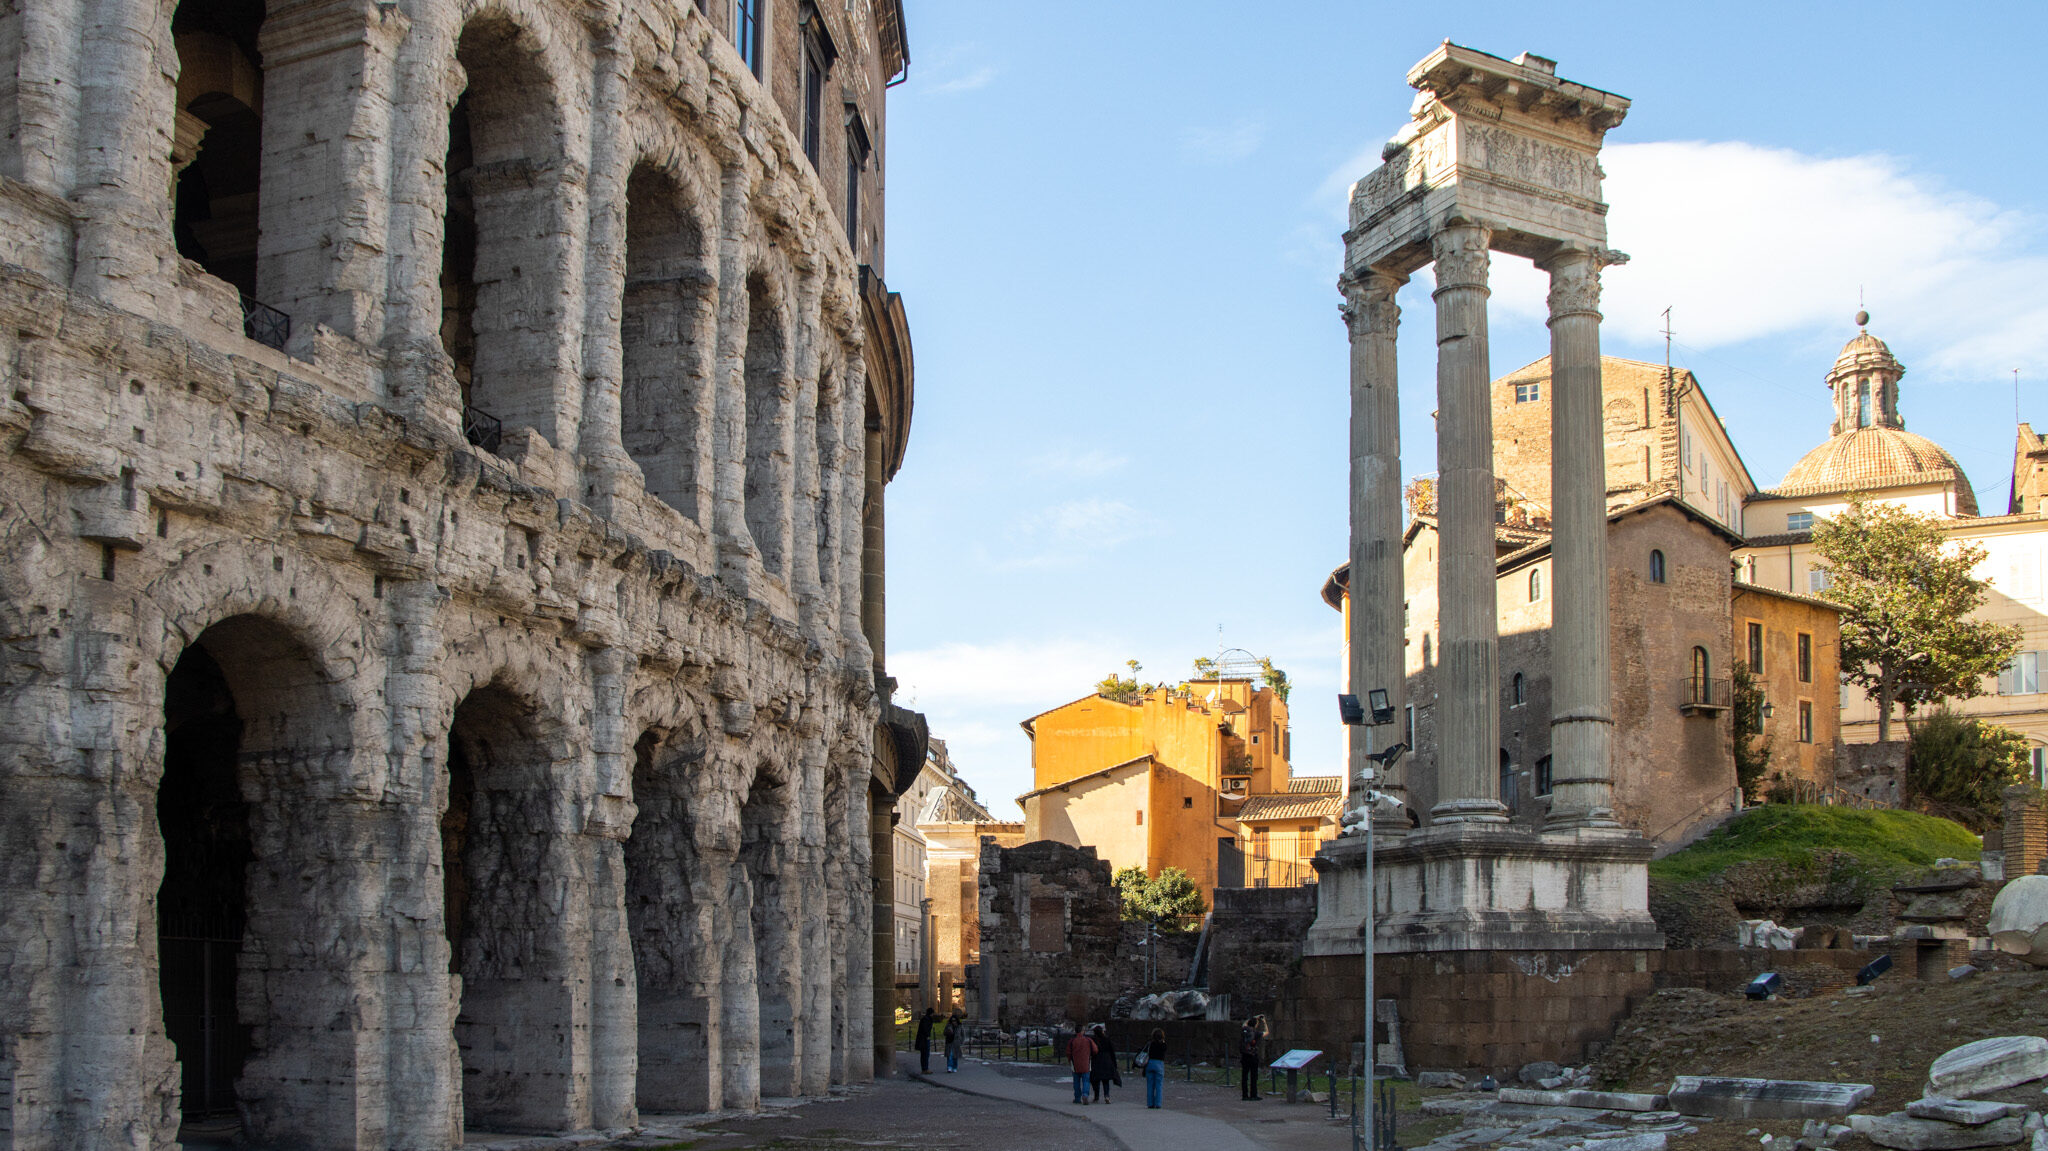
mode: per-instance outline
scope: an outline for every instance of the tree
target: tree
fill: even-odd
[[[1893,705],[1903,705],[1909,713],[1920,705],[1982,695],[1984,677],[1994,675],[2012,660],[2020,643],[2021,629],[1968,618],[1986,597],[1988,584],[1970,573],[1987,553],[1971,544],[1947,547],[1936,520],[1854,495],[1846,512],[1815,524],[1813,540],[1830,578],[1827,597],[1842,605],[1841,662],[1844,678],[1865,688],[1878,702],[1879,742],[1889,740]]]
[[[1910,722],[1911,750],[1908,776],[1913,798],[1933,814],[1946,816],[1980,831],[1995,823],[2001,808],[2004,789],[2026,781],[2027,745],[2023,735],[2006,728],[1960,716],[1944,706],[1923,720]]]
[[[1097,693],[1107,698],[1125,703],[1134,703],[1158,685],[1148,683],[1141,683],[1137,677],[1142,668],[1138,660],[1125,661],[1130,673],[1128,677],[1122,677],[1113,672],[1096,685]]]
[[[1761,734],[1763,691],[1746,663],[1737,661],[1733,670],[1732,712],[1736,777],[1746,805],[1761,801],[1761,786],[1772,755],[1772,738]]]
[[[1172,867],[1162,869],[1156,879],[1148,877],[1143,868],[1132,866],[1120,870],[1113,876],[1121,898],[1121,919],[1135,921],[1164,920],[1177,921],[1180,916],[1201,915],[1207,908],[1199,890],[1183,869]]]
[[[1220,666],[1217,660],[1204,657],[1196,657],[1193,661],[1193,679],[1211,679],[1220,677]]]
[[[1261,669],[1263,685],[1274,692],[1283,704],[1287,701],[1292,688],[1286,672],[1275,667],[1271,659],[1262,657],[1259,662]]]

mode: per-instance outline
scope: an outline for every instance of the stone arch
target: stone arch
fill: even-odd
[[[703,197],[672,167],[644,160],[634,167],[627,183],[625,277],[620,317],[622,438],[625,450],[642,471],[647,491],[701,525],[709,522],[713,484],[709,446],[717,318],[715,262],[707,258]]]
[[[456,57],[468,81],[450,107],[443,236],[441,340],[452,363],[465,410],[476,409],[506,431],[529,426],[560,448],[568,446],[574,411],[562,385],[560,358],[568,342],[557,338],[567,315],[568,253],[562,239],[572,231],[574,205],[565,201],[565,188],[581,179],[566,158],[562,94],[540,37],[504,10],[491,7],[471,16],[456,41]]]
[[[462,1108],[467,1126],[526,1133],[558,1132],[588,1126],[588,1099],[575,1085],[580,1019],[576,964],[566,932],[567,877],[575,873],[566,841],[570,801],[567,765],[575,754],[564,725],[501,674],[481,682],[464,695],[450,716],[445,794],[441,822],[444,928],[448,936],[451,969],[461,977],[461,1001],[454,1032],[463,1070]]]
[[[643,1110],[658,1112],[701,1112],[717,1106],[709,1070],[717,1025],[703,953],[714,934],[701,877],[702,861],[690,827],[690,800],[694,788],[701,785],[709,745],[701,723],[689,716],[674,726],[647,726],[635,741],[632,786],[637,813],[624,849],[626,910],[638,987],[638,1101]]]
[[[791,321],[792,294],[780,276],[758,266],[746,279],[747,321],[743,374],[745,445],[744,504],[746,525],[766,570],[777,575],[787,574],[792,532],[790,510],[793,475],[794,334]]]
[[[251,299],[257,295],[258,211],[261,189],[264,72],[257,38],[267,12],[263,0],[181,0],[170,19],[179,66],[172,131],[173,236],[178,252]]]
[[[308,946],[308,941],[348,939],[358,877],[346,868],[364,848],[362,809],[332,783],[354,752],[353,705],[333,669],[320,662],[304,635],[271,617],[234,613],[203,629],[171,662],[164,681],[162,756],[155,808],[165,861],[157,901],[157,971],[163,1026],[182,1063],[182,1111],[185,1122],[243,1126],[245,1138],[260,1145],[323,1145],[357,1119],[354,1097],[360,1088],[352,1038],[330,1026],[359,990],[347,946]]]
[[[740,1013],[751,1013],[757,1045],[754,1068],[756,1096],[783,1097],[799,1094],[801,1080],[799,1018],[802,1001],[801,921],[803,904],[798,866],[797,780],[794,759],[775,739],[773,751],[756,759],[740,806],[740,846],[733,873],[735,931],[728,938],[729,960],[745,934],[751,953],[737,958],[752,971],[746,992],[731,973],[726,980],[728,992],[739,991]],[[728,1011],[728,1028],[735,1015]]]

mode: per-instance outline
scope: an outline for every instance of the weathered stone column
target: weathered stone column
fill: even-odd
[[[1408,277],[1398,273],[1370,269],[1341,281],[1346,300],[1343,310],[1351,342],[1351,520],[1348,690],[1365,703],[1373,689],[1385,688],[1397,719],[1390,725],[1346,728],[1353,811],[1365,808],[1364,793],[1375,786],[1397,797],[1405,797],[1405,773],[1398,765],[1369,784],[1364,773],[1372,765],[1366,757],[1403,739],[1400,718],[1405,702],[1403,537],[1396,347],[1400,312],[1395,296]]]
[[[793,475],[790,482],[792,499],[786,504],[790,552],[786,568],[791,592],[796,601],[799,624],[807,634],[813,634],[824,604],[819,547],[819,509],[822,493],[823,466],[819,453],[818,415],[821,360],[820,352],[822,296],[820,278],[815,274],[804,274],[799,277],[792,334],[794,367],[791,447]]]
[[[713,528],[722,576],[744,578],[748,559],[759,555],[746,525],[747,431],[745,363],[750,305],[748,288],[747,241],[752,185],[745,166],[732,164],[722,171],[718,246],[717,339],[713,377]]]
[[[872,933],[872,1015],[873,1075],[880,1079],[896,1075],[894,1005],[894,907],[893,894],[895,798],[870,785],[869,794],[870,816],[869,820]]]
[[[622,327],[627,253],[627,189],[635,154],[624,128],[629,120],[624,105],[632,56],[614,35],[598,39],[591,82],[589,201],[595,207],[587,216],[588,232],[583,255],[582,397],[578,443],[585,499],[597,512],[617,519],[615,501],[646,485],[624,444],[622,401],[624,362]]]
[[[878,425],[869,425],[865,431],[863,533],[861,573],[861,624],[870,648],[878,684],[884,679],[886,614],[885,521],[886,465],[882,431]]]
[[[1438,580],[1441,626],[1439,801],[1432,809],[1432,822],[1505,822],[1507,811],[1497,795],[1498,693],[1495,539],[1495,482],[1493,469],[1487,315],[1490,230],[1477,224],[1454,220],[1431,238],[1437,283],[1439,524],[1441,553]]]
[[[1552,345],[1553,685],[1553,799],[1548,827],[1613,827],[1609,621],[1603,410],[1599,333],[1599,276],[1604,253],[1574,246],[1565,248],[1542,264],[1550,275],[1549,307]]]

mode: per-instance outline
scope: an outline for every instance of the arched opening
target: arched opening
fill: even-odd
[[[1870,383],[1867,379],[1859,381],[1857,394],[1858,416],[1858,428],[1870,427],[1872,420],[1872,408]]]
[[[1526,702],[1525,694],[1526,690],[1525,678],[1523,673],[1517,672],[1512,675],[1511,686],[1511,701],[1513,705],[1520,706]]]
[[[265,17],[264,0],[183,0],[172,18],[172,30],[179,61],[173,145],[174,190],[173,235],[178,252],[253,301],[256,291],[259,197],[261,181],[263,75],[257,35]]]
[[[489,449],[492,430],[531,426],[556,441],[554,382],[556,331],[564,307],[558,298],[560,218],[557,119],[549,80],[537,62],[542,50],[508,17],[487,14],[471,21],[458,41],[457,56],[470,81],[450,111],[442,276],[442,343],[453,364],[466,412],[483,418],[466,420],[472,440]]]
[[[1651,582],[1662,584],[1667,582],[1666,561],[1664,553],[1659,549],[1652,549],[1649,560],[1649,577]]]
[[[1539,567],[1530,571],[1528,579],[1528,602],[1539,602],[1543,597],[1543,584],[1542,571]]]
[[[1704,647],[1696,646],[1692,650],[1690,684],[1693,702],[1702,703],[1714,702],[1711,698],[1711,665],[1709,653]]]
[[[792,394],[787,340],[781,307],[764,277],[757,275],[748,279],[749,312],[744,364],[746,455],[744,492],[745,520],[765,568],[772,573],[784,572],[790,531],[787,503],[792,466],[789,433],[791,421],[785,418]]]
[[[345,941],[354,926],[321,902],[348,886],[349,876],[333,874],[334,860],[347,857],[355,824],[321,791],[332,765],[349,757],[350,713],[305,648],[276,623],[246,614],[213,624],[187,646],[165,680],[163,771],[155,804],[165,867],[156,900],[162,1024],[180,1062],[182,1140],[188,1147],[212,1144],[307,1145],[338,1097],[357,1091],[349,1036],[332,1021],[354,991],[333,952],[301,945],[307,923],[316,917]]]
[[[621,327],[623,365],[621,398],[623,446],[644,474],[646,490],[696,522],[706,522],[710,482],[700,469],[708,455],[701,446],[711,346],[715,334],[714,278],[704,259],[702,234],[675,180],[644,164],[633,171],[627,189],[626,264]]]
[[[157,823],[164,842],[165,870],[157,901],[163,1027],[181,1063],[181,1139],[189,1143],[232,1139],[241,1129],[235,1085],[251,1047],[251,1028],[236,1016],[236,986],[247,915],[247,876],[255,854],[238,770],[243,724],[221,665],[198,643],[182,654],[165,683],[164,771],[157,798]]]
[[[710,1036],[715,1030],[703,971],[692,960],[708,936],[701,919],[711,909],[697,891],[704,878],[689,819],[689,808],[706,750],[702,735],[680,736],[649,729],[636,741],[633,792],[637,813],[624,849],[626,909],[637,981],[638,1040],[637,1099],[643,1113],[702,1112],[719,1106],[711,1091]]]
[[[488,1131],[539,1133],[574,1129],[582,1120],[567,1091],[576,991],[568,977],[558,898],[550,888],[570,870],[556,831],[556,771],[531,705],[501,686],[489,685],[474,691],[455,708],[448,745],[448,806],[442,818],[445,916],[453,969],[461,975],[461,999],[454,1032],[462,1065],[465,1126]]]

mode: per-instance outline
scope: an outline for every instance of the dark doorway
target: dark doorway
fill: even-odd
[[[266,12],[262,0],[183,0],[173,18],[172,27],[180,64],[177,100],[179,119],[173,133],[183,149],[196,134],[196,152],[178,155],[184,166],[176,175],[173,230],[178,252],[251,298],[255,297],[262,144],[262,69],[257,37]]]
[[[476,303],[475,267],[477,244],[477,230],[471,183],[474,161],[467,91],[457,101],[450,114],[449,147],[446,162],[446,212],[441,283],[443,296],[441,334],[445,352],[450,356],[465,408],[472,404],[472,381],[475,358],[474,314]]]
[[[213,1127],[237,1114],[235,1084],[250,1050],[250,1031],[235,1014],[238,961],[246,920],[247,872],[254,859],[247,807],[236,776],[244,726],[221,667],[205,650],[195,644],[179,659],[166,684],[164,772],[157,799],[157,818],[165,849],[165,870],[157,901],[162,1005],[165,1031],[176,1049],[182,1072],[181,1114],[185,1122]]]
[[[1218,837],[1217,874],[1217,886],[1221,888],[1243,888],[1245,881],[1245,856],[1237,837]]]

